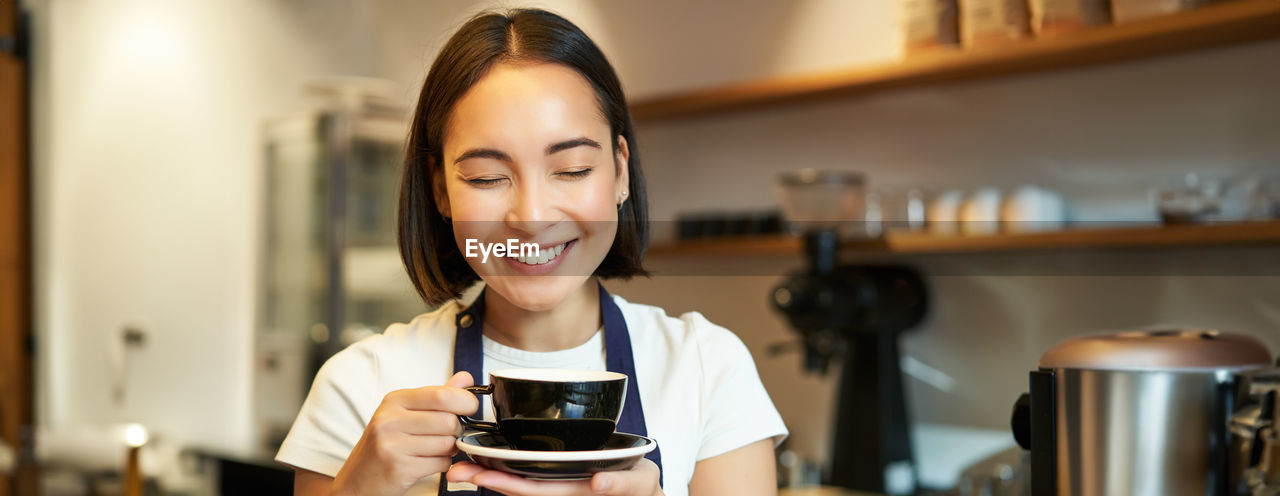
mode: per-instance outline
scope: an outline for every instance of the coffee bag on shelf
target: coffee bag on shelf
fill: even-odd
[[[1112,17],[1115,23],[1121,23],[1135,21],[1170,14],[1195,8],[1212,2],[1212,0],[1112,0]]]
[[[900,16],[904,36],[905,52],[908,56],[928,52],[959,47],[959,37],[958,6],[957,0],[899,0]]]
[[[1107,24],[1111,21],[1110,1],[1106,0],[1030,0],[1031,25],[1033,32],[1038,36],[1050,36],[1060,33],[1071,32]]]
[[[960,27],[962,44],[967,48],[978,48],[1023,40],[1031,35],[1027,0],[960,0]]]

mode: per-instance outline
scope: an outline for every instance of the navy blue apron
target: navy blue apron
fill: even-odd
[[[616,431],[644,436],[648,435],[635,370],[631,342],[627,326],[620,309],[602,285],[598,285],[601,314],[604,322],[605,355],[607,370],[624,374],[629,378],[624,405]],[[484,383],[488,378],[483,376],[483,328],[484,296],[483,291],[471,306],[458,314],[455,319],[457,331],[454,349],[453,372],[468,371],[478,384]],[[483,496],[501,494],[481,487],[479,491],[448,491],[446,478],[441,474],[439,494],[454,496]],[[644,455],[662,470],[660,447]],[[453,458],[454,463],[468,460],[466,453],[459,452]],[[480,417],[480,410],[472,417]]]

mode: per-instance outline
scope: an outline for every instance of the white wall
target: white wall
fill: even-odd
[[[40,422],[47,426],[140,421],[172,439],[241,452],[252,446],[250,364],[254,323],[260,192],[260,126],[265,118],[306,108],[299,86],[313,77],[372,72],[371,14],[362,2],[179,2],[139,0],[104,2],[51,0],[31,3],[37,31],[34,95],[38,331],[40,350]],[[119,408],[110,398],[111,385],[123,362],[119,331],[128,324],[148,332],[148,341],[127,372],[127,399]]]

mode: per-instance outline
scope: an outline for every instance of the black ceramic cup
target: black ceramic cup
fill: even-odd
[[[561,369],[505,369],[490,373],[490,384],[465,388],[476,395],[491,394],[496,422],[486,422],[460,416],[461,422],[469,428],[501,434],[514,449],[533,451],[588,451],[601,449],[610,439],[622,410],[627,384],[627,376],[616,372]]]

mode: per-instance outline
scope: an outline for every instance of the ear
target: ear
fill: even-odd
[[[452,217],[446,186],[445,172],[441,169],[434,167],[435,163],[434,159],[429,159],[430,167],[429,169],[433,171],[430,178],[432,190],[432,194],[436,208],[442,217],[448,219]]]
[[[615,203],[620,204],[628,200],[630,195],[629,174],[629,160],[630,156],[629,147],[625,137],[619,135],[617,138],[617,144],[615,150],[615,167],[616,171],[615,180]]]

